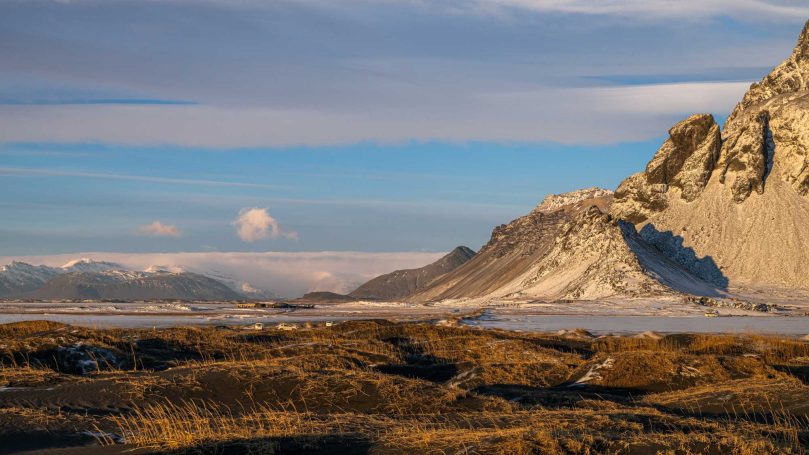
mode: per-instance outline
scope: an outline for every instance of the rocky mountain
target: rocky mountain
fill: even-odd
[[[757,84],[753,85],[721,128],[709,114],[694,114],[670,128],[669,136],[645,168],[622,182],[614,194],[593,188],[549,197],[528,215],[494,229],[490,240],[473,259],[410,296],[413,302],[459,298],[593,299],[616,296],[630,297],[680,294],[721,295],[738,288],[809,288],[809,144],[809,21],[791,56]]]
[[[611,212],[615,217],[633,222],[642,238],[677,261],[681,265],[702,278],[724,286],[756,288],[809,288],[809,183],[809,22],[791,56],[757,84],[753,84],[721,129],[710,115],[693,115],[670,129],[670,136],[643,172],[631,176],[619,186]]]
[[[73,272],[60,274],[47,281],[42,287],[26,295],[29,298],[41,300],[54,299],[99,299],[122,300],[176,299],[187,300],[232,300],[243,298],[223,283],[199,274],[184,272],[131,272],[115,270],[100,272]]]
[[[549,196],[532,213],[494,229],[490,240],[473,259],[457,269],[436,280],[427,287],[411,296],[409,300],[424,301],[464,298],[591,299],[614,296],[650,296],[671,294],[677,291],[715,293],[711,286],[696,278],[646,245],[631,225],[614,219],[607,212],[613,197],[611,191],[591,188],[560,195]]]
[[[476,253],[469,248],[464,246],[459,246],[452,251],[435,262],[423,267],[415,269],[398,270],[375,278],[360,286],[349,294],[350,297],[358,299],[393,300],[403,298],[412,294],[428,285],[437,278],[451,272],[471,259]]]

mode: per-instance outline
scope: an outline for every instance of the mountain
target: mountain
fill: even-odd
[[[125,270],[126,268],[120,264],[102,261],[97,261],[85,258],[80,258],[82,259],[73,260],[61,266],[64,272],[70,273],[77,272],[104,272],[114,270]]]
[[[711,115],[693,115],[673,127],[670,136],[643,171],[628,178],[618,187],[611,213],[634,224],[643,239],[668,255],[694,274],[720,285],[738,288],[809,288],[809,182],[809,22],[807,22],[792,55],[758,83],[753,84],[729,117],[721,131]]]
[[[206,300],[229,300],[255,297],[264,292],[253,288],[246,282],[228,283],[239,287],[245,292],[241,292],[216,279],[200,274],[186,272],[176,268],[153,266],[142,272],[126,270],[124,266],[115,263],[86,259],[72,260],[60,267],[36,266],[16,261],[4,266],[0,267],[0,298],[25,298],[42,300],[55,299],[104,299],[127,300],[165,299]]]
[[[11,296],[17,295],[32,291],[37,289],[50,279],[62,272],[60,269],[42,265],[36,266],[22,262],[14,261],[7,265],[0,266],[0,297]]]
[[[459,246],[438,260],[424,267],[413,269],[398,270],[375,278],[360,286],[349,294],[350,297],[361,299],[390,300],[403,298],[410,295],[426,286],[439,277],[454,270],[468,261],[475,255],[474,251],[464,246]]]
[[[494,230],[490,240],[473,259],[457,269],[441,277],[409,298],[412,302],[462,298],[579,299],[583,300],[615,296],[661,296],[681,292],[715,293],[711,286],[696,278],[646,245],[631,225],[614,219],[607,212],[612,199],[612,191],[590,188],[560,195],[550,195],[532,212]]]
[[[88,259],[78,259],[67,263],[61,267],[51,267],[43,265],[36,266],[22,262],[14,261],[7,265],[0,266],[0,297],[6,297],[17,296],[37,290],[48,281],[56,276],[64,273],[79,272],[99,272],[111,270],[119,270],[124,267],[114,263],[93,261]]]
[[[60,274],[50,279],[38,289],[28,294],[28,298],[40,300],[57,299],[79,299],[143,300],[156,299],[209,300],[233,300],[243,298],[223,283],[199,274],[184,272],[175,273],[169,272],[131,272],[116,270],[101,272],[73,272]]]
[[[529,214],[494,229],[490,240],[473,259],[408,297],[412,302],[459,298],[583,299],[666,296],[682,294],[725,295],[737,289],[809,288],[809,133],[809,25],[808,21],[791,56],[761,81],[753,85],[721,128],[709,114],[695,114],[672,126],[667,138],[643,171],[626,178],[614,193],[592,188],[549,197]]]

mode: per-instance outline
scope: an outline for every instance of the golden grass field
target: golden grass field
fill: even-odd
[[[0,454],[32,450],[42,453],[266,453],[595,454],[797,454],[809,452],[809,342],[760,336],[683,335],[593,338],[584,333],[534,334],[382,321],[360,321],[289,331],[251,331],[232,328],[90,329],[45,322],[0,325]]]

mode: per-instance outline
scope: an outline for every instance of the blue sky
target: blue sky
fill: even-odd
[[[493,227],[528,212],[546,195],[589,186],[615,187],[624,177],[641,169],[664,139],[669,126],[692,112],[710,112],[723,119],[748,86],[788,55],[809,12],[805,2],[752,0],[646,1],[523,0],[419,1],[392,0],[206,1],[0,1],[0,249],[6,257],[96,251],[141,252],[218,251],[446,251],[461,243],[477,249],[486,241]],[[257,229],[251,237],[239,229]]]

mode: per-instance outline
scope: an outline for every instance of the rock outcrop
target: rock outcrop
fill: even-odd
[[[681,121],[669,130],[669,137],[648,164],[645,171],[634,175],[625,180],[616,191],[613,212],[617,217],[635,223],[639,223],[647,219],[653,214],[665,209],[668,205],[669,192],[677,192],[680,198],[690,202],[697,198],[707,184],[720,155],[721,143],[720,128],[711,115],[705,114],[698,114]]]
[[[464,246],[459,246],[439,260],[421,268],[400,270],[379,276],[365,283],[350,293],[350,297],[356,299],[391,300],[400,299],[408,296],[427,286],[436,279],[456,269],[471,259],[476,253],[469,248]]]

